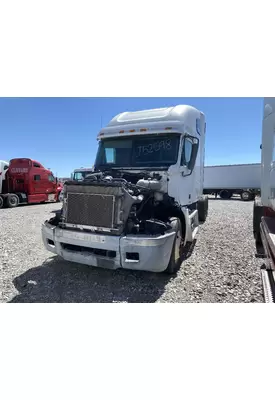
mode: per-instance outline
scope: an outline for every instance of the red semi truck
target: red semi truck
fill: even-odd
[[[31,204],[47,202],[54,202],[59,201],[59,196],[62,189],[62,186],[54,176],[50,170],[44,168],[42,164],[34,160],[27,158],[18,158],[10,160],[8,167],[2,163],[1,165],[4,165],[5,171],[0,171],[2,178],[0,196],[0,209],[4,206],[11,207],[15,207],[20,204]]]

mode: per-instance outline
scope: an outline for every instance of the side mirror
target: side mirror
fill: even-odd
[[[181,173],[182,176],[184,177],[190,174],[190,172],[188,168],[189,167],[185,167],[185,168]]]

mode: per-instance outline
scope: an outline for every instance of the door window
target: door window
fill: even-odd
[[[34,181],[40,181],[41,178],[40,175],[34,175]]]
[[[53,175],[49,174],[51,175],[48,175],[48,179],[50,182],[54,182],[55,181],[55,177],[54,179]]]
[[[191,174],[195,165],[199,146],[199,141],[197,138],[189,136],[185,136],[183,142],[181,157],[181,166],[186,166],[190,172],[188,173]]]
[[[181,165],[189,167],[188,166],[191,160],[192,155],[193,143],[192,139],[190,138],[185,138],[184,141],[182,150],[181,161]]]

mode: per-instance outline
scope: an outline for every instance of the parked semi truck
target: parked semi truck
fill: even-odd
[[[71,175],[71,179],[74,180],[80,181],[85,179],[86,176],[93,172],[94,172],[94,167],[90,167],[86,168],[82,167],[82,168],[75,169],[73,173]]]
[[[173,107],[133,112],[122,113],[113,118],[106,127],[98,133],[99,145],[93,172],[82,181],[72,180],[64,183],[64,197],[62,210],[42,225],[42,237],[46,249],[62,257],[66,260],[98,267],[114,269],[120,268],[173,273],[177,270],[181,263],[185,247],[195,239],[199,226],[199,221],[205,221],[208,213],[208,197],[203,195],[204,152],[205,142],[205,115],[191,106],[180,105]]]
[[[255,163],[253,164],[225,165],[213,166],[206,166],[204,170],[204,194],[213,194],[218,195],[223,199],[230,199],[234,194],[238,194],[243,201],[247,201],[254,200],[256,194],[260,193],[261,179],[261,163]]]
[[[72,180],[81,181],[85,179],[88,175],[94,171],[94,167],[88,168],[86,168],[82,167],[84,168],[79,168],[74,170],[72,174],[71,172],[71,178]],[[63,201],[64,195],[64,189],[63,187],[59,196],[60,201]]]
[[[262,128],[261,161],[261,197],[257,197],[254,202],[253,219],[253,231],[256,243],[257,255],[264,258],[264,263],[261,270],[262,276],[265,300],[267,302],[275,302],[275,243],[275,98],[264,98],[264,112]]]
[[[51,171],[44,168],[39,162],[26,158],[18,158],[10,160],[9,162],[0,161],[0,209],[4,206],[11,207],[15,207],[21,204],[29,204],[58,201],[62,187],[53,175]]]

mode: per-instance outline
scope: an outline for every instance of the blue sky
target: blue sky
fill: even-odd
[[[93,165],[97,148],[96,137],[102,125],[106,125],[112,117],[121,112],[155,108],[181,104],[193,105],[205,113],[207,125],[206,140],[206,165],[260,162],[260,151],[263,98],[146,98],[0,98],[0,159],[7,160],[17,157],[27,157],[35,159],[51,170],[60,177],[67,177],[75,168]]]

